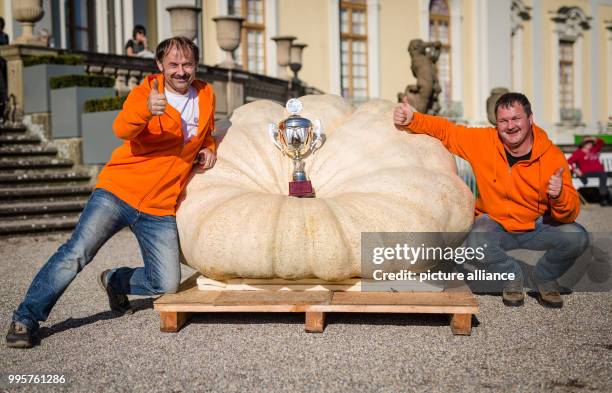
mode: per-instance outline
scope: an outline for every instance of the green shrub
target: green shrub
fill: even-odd
[[[113,87],[115,83],[114,78],[100,75],[64,75],[50,78],[49,77],[51,89],[57,89],[77,86],[82,87]]]
[[[55,56],[49,55],[42,55],[40,56],[23,56],[22,60],[24,67],[27,67],[42,64],[54,64],[73,65],[77,65],[82,64],[82,57],[78,55],[59,55]]]
[[[94,99],[85,101],[84,108],[84,112],[88,113],[93,112],[99,112],[108,111],[121,110],[125,101],[127,96],[116,96],[111,97],[106,97],[98,99]]]

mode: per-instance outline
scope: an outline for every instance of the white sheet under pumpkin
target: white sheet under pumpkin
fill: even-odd
[[[191,178],[177,212],[177,223],[183,255],[187,264],[209,277],[219,280],[237,277],[298,279],[313,277],[333,281],[361,276],[360,236],[362,232],[459,232],[468,230],[473,220],[473,195],[457,174],[454,160],[441,143],[434,138],[397,131],[392,122],[393,103],[382,100],[369,101],[355,110],[340,97],[331,95],[302,96],[304,110],[301,115],[312,120],[320,119],[327,140],[322,148],[306,159],[306,171],[316,192],[315,199],[288,197],[288,183],[291,179],[292,163],[269,141],[267,123],[277,123],[289,115],[282,105],[266,100],[252,102],[237,109],[231,118],[232,124],[218,149],[218,160],[214,168]],[[412,266],[412,270],[421,271],[433,266],[424,260]]]

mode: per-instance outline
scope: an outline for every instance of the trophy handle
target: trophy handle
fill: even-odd
[[[315,135],[315,139],[311,142],[311,151],[313,154],[316,150],[320,149],[325,142],[326,137],[325,136],[321,131],[321,123],[319,119],[315,119],[313,122],[313,134]]]
[[[268,126],[268,132],[271,139],[275,146],[281,151],[283,150],[279,142],[278,141],[278,127],[277,125],[273,123],[269,123]]]

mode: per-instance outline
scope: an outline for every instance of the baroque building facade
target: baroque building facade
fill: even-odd
[[[406,85],[414,83],[407,46],[411,39],[441,42],[441,54],[438,61],[438,73],[442,90],[439,97],[444,114],[462,119],[471,124],[486,124],[486,100],[493,88],[502,87],[525,93],[532,101],[536,122],[546,128],[557,143],[568,143],[571,133],[604,132],[612,114],[612,0],[261,0],[43,0],[45,15],[36,26],[37,31],[44,29],[51,34],[51,46],[97,52],[122,54],[135,25],[145,25],[150,47],[172,35],[170,16],[166,8],[177,5],[191,5],[199,8],[197,40],[202,48],[201,62],[212,65],[222,63],[225,55],[217,44],[215,16],[232,14],[245,17],[241,46],[233,53],[236,59],[247,71],[277,77],[285,74],[277,64],[276,44],[271,37],[291,35],[306,45],[300,79],[325,92],[342,95],[356,103],[375,98],[394,100]],[[6,21],[6,31],[11,38],[20,35],[20,26],[12,17],[11,0],[0,0],[0,13]]]

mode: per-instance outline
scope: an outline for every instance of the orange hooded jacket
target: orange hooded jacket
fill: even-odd
[[[137,210],[152,215],[175,215],[177,200],[185,185],[197,154],[201,149],[206,147],[216,153],[216,145],[212,132],[214,128],[215,97],[212,86],[196,79],[192,84],[198,92],[199,110],[198,134],[184,144],[180,113],[170,105],[166,106],[165,113],[160,116],[153,116],[146,107],[153,80],[157,78],[160,89],[163,93],[164,80],[163,75],[148,75],[142,83],[131,91],[113,125],[114,134],[126,141],[113,152],[111,158],[99,175],[96,187],[106,189]]]
[[[559,148],[552,144],[543,130],[533,125],[534,141],[530,159],[518,162],[510,167],[507,160],[504,147],[495,128],[474,128],[457,125],[443,118],[415,113],[412,122],[406,127],[411,131],[430,135],[440,140],[450,152],[470,162],[475,175],[479,193],[475,208],[476,215],[485,214],[511,232],[529,231],[535,229],[535,221],[540,216],[549,213],[554,220],[564,223],[572,223],[576,218],[580,209],[579,199],[576,191],[572,184],[571,176],[567,161]],[[549,179],[559,167],[564,169],[562,176],[563,182],[561,194],[555,199],[550,198],[547,193]]]

